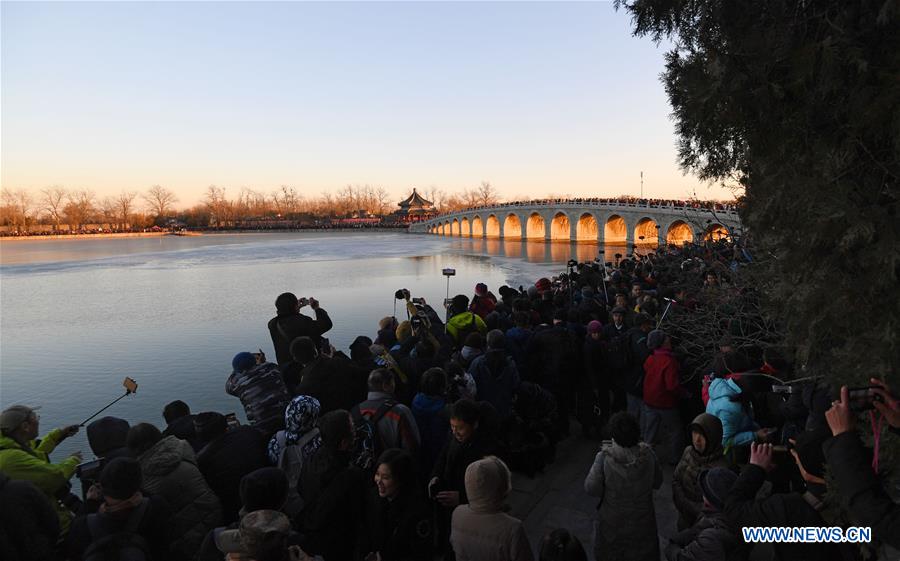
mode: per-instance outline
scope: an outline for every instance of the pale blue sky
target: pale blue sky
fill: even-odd
[[[640,170],[644,170],[646,196],[681,197],[731,197],[729,192],[702,184],[678,170],[671,112],[659,79],[665,49],[630,35],[630,19],[607,2],[547,3],[404,2],[400,3],[6,3],[2,3],[2,187],[38,190],[50,184],[92,189],[100,195],[161,184],[179,193],[182,205],[197,202],[209,184],[225,185],[232,194],[243,186],[267,192],[287,183],[312,196],[350,183],[383,185],[398,197],[416,186],[436,185],[452,193],[490,180],[504,196],[560,194],[585,195],[638,194]]]

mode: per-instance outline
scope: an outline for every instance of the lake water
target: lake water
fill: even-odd
[[[274,349],[265,323],[274,315],[274,299],[284,291],[317,298],[333,319],[334,327],[327,335],[335,346],[343,351],[358,334],[374,337],[379,319],[394,312],[393,292],[404,287],[439,308],[448,288],[442,268],[454,267],[458,274],[450,279],[450,294],[472,295],[476,282],[485,282],[495,293],[501,284],[526,285],[541,277],[563,272],[568,259],[590,260],[598,255],[598,245],[447,238],[403,233],[367,232],[321,232],[207,235],[196,237],[34,240],[0,241],[0,407],[20,403],[41,406],[41,433],[60,425],[77,423],[122,393],[121,380],[127,375],[139,382],[139,390],[104,412],[134,422],[149,421],[163,428],[162,407],[171,400],[182,399],[196,412],[208,410],[243,413],[239,401],[223,392],[234,353],[262,349],[274,361]],[[83,431],[61,445],[55,459],[75,450],[91,455]],[[607,246],[604,254],[625,253],[623,247]]]

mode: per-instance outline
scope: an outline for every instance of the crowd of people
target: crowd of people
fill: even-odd
[[[778,560],[868,560],[900,546],[900,511],[880,479],[889,466],[879,463],[879,438],[900,429],[900,402],[880,378],[862,393],[831,387],[815,377],[791,383],[790,362],[764,349],[745,349],[734,343],[734,323],[723,323],[717,350],[697,377],[687,375],[671,308],[690,315],[716,295],[733,289],[728,274],[743,267],[745,254],[722,242],[662,250],[612,265],[597,261],[570,265],[567,274],[539,280],[529,287],[500,286],[496,295],[483,283],[436,308],[402,288],[394,296],[405,305],[404,317],[385,317],[340,352],[325,337],[333,321],[316,299],[281,293],[267,327],[275,349],[274,362],[261,351],[236,353],[224,390],[241,402],[248,424],[216,411],[194,412],[181,400],[164,405],[163,426],[103,416],[85,427],[95,461],[85,462],[77,455],[51,462],[52,449],[79,430],[75,425],[52,430],[40,439],[40,412],[24,404],[7,407],[0,418],[0,557],[7,559],[301,560],[350,561],[455,559],[462,561],[660,560],[744,560],[753,547],[740,532],[745,527],[872,527],[871,543],[775,543]],[[533,549],[521,521],[507,513],[513,471],[530,476],[553,469],[559,441],[578,430],[601,447],[584,476],[584,493],[598,499],[594,544],[584,544],[566,527],[553,530]],[[653,494],[666,481],[669,472],[678,528],[658,528]],[[871,419],[876,446],[867,449],[855,422],[864,408]],[[82,488],[73,493],[70,481],[76,474]]]

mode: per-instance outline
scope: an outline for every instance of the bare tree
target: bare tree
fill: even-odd
[[[375,203],[375,213],[380,216],[383,216],[388,213],[388,209],[390,197],[386,189],[382,186],[378,186],[374,191]]]
[[[225,188],[210,185],[207,189],[204,199],[204,203],[209,211],[210,220],[214,226],[218,228],[227,218],[227,201],[225,197]]]
[[[58,231],[62,220],[62,215],[64,204],[66,197],[66,190],[60,186],[56,185],[42,189],[40,202],[43,206],[43,209],[54,223],[54,231]]]
[[[67,194],[67,203],[64,208],[63,213],[71,229],[80,229],[91,217],[95,209],[95,196],[93,192],[89,190],[84,189],[71,192]]]
[[[496,204],[499,199],[499,195],[496,189],[488,182],[483,180],[477,190],[477,204],[487,206]]]
[[[102,222],[118,230],[117,218],[119,217],[119,210],[117,198],[109,197],[104,197],[97,205],[97,211],[102,218]]]
[[[121,229],[126,229],[129,225],[129,217],[132,213],[134,206],[134,202],[138,195],[136,192],[130,192],[122,191],[115,199],[119,218],[121,218]]]
[[[4,219],[8,221],[17,230],[27,231],[29,222],[33,221],[32,213],[34,208],[34,202],[30,193],[23,189],[13,191],[9,189],[4,188],[0,197],[2,199]]]
[[[151,212],[158,218],[163,218],[172,210],[172,206],[179,200],[174,193],[159,185],[152,185],[143,196],[143,198],[147,204]]]

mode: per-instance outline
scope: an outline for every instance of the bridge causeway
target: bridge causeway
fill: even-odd
[[[703,207],[670,203],[636,202],[624,202],[602,199],[555,200],[503,203],[492,206],[478,207],[447,213],[411,225],[408,232],[460,237],[542,240],[553,241],[637,244],[678,244],[727,237],[742,227],[737,211],[723,205]]]

